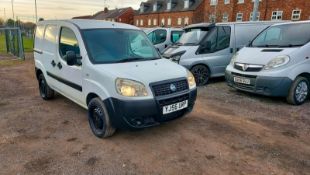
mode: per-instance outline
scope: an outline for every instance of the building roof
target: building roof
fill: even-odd
[[[149,0],[141,3],[140,8],[140,10],[143,6],[143,12],[142,12],[139,10],[138,14],[146,14],[157,13],[170,12],[174,12],[191,11],[196,10],[198,7],[203,1],[204,0],[189,0],[189,6],[188,8],[184,8],[185,0]],[[167,8],[168,2],[171,1],[171,8],[169,11]],[[153,11],[153,5],[156,4],[157,2],[157,10],[155,11]]]
[[[130,7],[126,7],[128,8],[124,8],[109,10],[106,8],[105,10],[97,12],[98,13],[94,14],[92,18],[95,19],[101,19],[99,20],[117,18],[121,16],[122,14],[128,10],[129,10],[133,9]]]
[[[56,24],[60,25],[69,24],[73,24],[81,29],[92,29],[109,28],[128,29],[138,30],[142,30],[134,26],[123,23],[112,22],[99,20],[85,19],[72,19],[70,20],[47,20],[38,22],[37,24],[40,25]]]
[[[74,19],[91,19],[92,17],[92,15],[86,15],[84,16],[78,16],[71,18]]]

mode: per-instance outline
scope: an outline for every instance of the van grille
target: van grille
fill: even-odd
[[[157,84],[152,86],[153,92],[155,96],[161,96],[168,95],[184,91],[189,89],[188,83],[186,79],[182,80],[176,81],[161,83],[163,84]],[[175,90],[173,90],[171,89],[171,85],[173,85],[175,86]]]
[[[241,63],[235,63],[234,66],[235,69],[247,72],[258,72],[262,70],[263,66],[261,65],[253,65]]]

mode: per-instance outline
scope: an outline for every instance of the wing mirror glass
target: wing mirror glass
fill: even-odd
[[[81,58],[80,56],[76,56],[78,55],[73,51],[67,51],[65,57],[65,59],[67,63],[67,65],[71,66],[75,65],[79,65],[77,66],[81,65]]]

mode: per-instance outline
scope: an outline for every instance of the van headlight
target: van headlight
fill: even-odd
[[[290,60],[289,56],[284,55],[282,56],[278,56],[272,59],[268,64],[264,66],[264,69],[267,70],[279,67],[287,64]]]
[[[233,55],[230,62],[231,65],[234,65],[235,62],[237,57],[238,53],[237,53]]]
[[[195,79],[193,75],[190,71],[187,71],[187,79],[189,86],[190,89],[192,89],[196,87],[196,84]]]
[[[145,85],[144,85],[140,82],[128,79],[117,78],[116,81],[116,90],[120,95],[128,97],[136,97],[147,96],[148,94]]]

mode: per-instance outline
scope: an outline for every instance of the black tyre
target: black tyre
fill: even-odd
[[[310,90],[309,89],[309,81],[307,78],[303,77],[297,77],[291,86],[289,93],[287,97],[287,102],[294,105],[300,105],[304,103],[307,99],[309,95]]]
[[[102,102],[100,98],[94,98],[89,102],[88,107],[88,118],[91,129],[94,134],[95,135],[100,138],[105,138],[111,136],[115,133],[115,128],[111,125],[110,118],[107,111],[105,106],[103,102]]]
[[[198,65],[194,66],[191,70],[192,74],[194,75],[197,86],[202,86],[207,84],[209,80],[210,75],[210,71],[209,70],[206,66],[202,65]]]
[[[54,90],[53,90],[49,87],[43,74],[40,74],[38,78],[39,87],[40,95],[43,98],[41,99],[48,100],[49,100],[53,98],[55,93]]]

